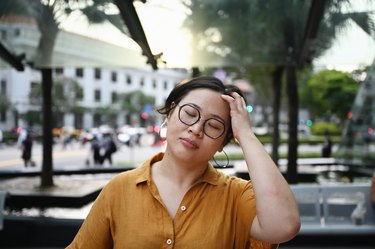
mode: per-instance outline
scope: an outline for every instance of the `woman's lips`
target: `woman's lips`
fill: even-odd
[[[184,145],[189,148],[192,149],[197,149],[199,148],[197,144],[192,140],[187,138],[181,138],[181,140],[183,144]]]

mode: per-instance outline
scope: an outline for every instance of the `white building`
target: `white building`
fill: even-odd
[[[188,76],[187,71],[181,71],[162,69],[156,71],[146,68],[59,68],[54,71],[54,79],[58,80],[62,78],[69,79],[75,79],[83,89],[83,98],[78,104],[87,110],[91,110],[80,115],[68,113],[59,116],[60,121],[56,120],[57,124],[64,126],[71,126],[77,128],[89,129],[102,124],[106,124],[116,127],[128,124],[137,125],[138,119],[130,116],[127,110],[121,110],[121,107],[115,103],[116,98],[119,94],[132,92],[136,90],[141,90],[144,94],[155,98],[155,107],[160,107],[164,102],[169,93],[176,84]],[[0,128],[3,130],[10,130],[16,126],[27,127],[30,125],[22,117],[30,111],[41,112],[41,105],[31,105],[29,95],[32,88],[41,83],[41,73],[26,67],[25,72],[19,72],[13,69],[0,69],[1,93],[5,93],[11,104],[11,108],[0,116]],[[108,107],[113,109],[117,114],[109,119],[92,111],[101,107],[103,108]]]
[[[52,63],[56,67],[53,71],[54,81],[63,80],[75,80],[83,89],[83,97],[77,104],[87,111],[80,113],[58,113],[55,126],[71,126],[77,128],[89,129],[103,124],[107,124],[113,127],[118,127],[126,124],[137,125],[139,117],[130,117],[128,110],[122,110],[116,99],[120,94],[140,90],[146,95],[155,97],[155,107],[160,107],[175,84],[190,76],[186,70],[159,69],[155,71],[145,63],[146,58],[138,51],[117,46],[101,41],[60,30],[55,46]],[[5,95],[10,102],[10,108],[0,113],[0,129],[9,130],[17,126],[26,127],[33,125],[26,122],[25,115],[31,112],[40,114],[41,110],[40,103],[36,105],[30,102],[29,94],[32,89],[41,83],[41,73],[28,67],[22,73],[13,69],[0,60],[0,93]],[[26,53],[26,61],[33,57],[39,36],[35,24],[26,20],[14,18],[0,22],[0,34],[2,43],[12,48],[14,54]],[[101,115],[94,111],[99,108],[106,108],[111,110],[112,116]]]

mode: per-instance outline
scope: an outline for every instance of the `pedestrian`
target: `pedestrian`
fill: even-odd
[[[95,135],[94,135],[91,141],[91,149],[93,157],[94,166],[102,164],[101,163],[102,158],[101,160],[100,149],[100,142],[97,136]]]
[[[0,130],[0,148],[2,148],[3,144],[3,133],[1,129]]]
[[[327,158],[331,157],[332,147],[332,142],[329,135],[329,132],[326,132],[325,134],[325,138],[323,142],[322,150],[321,154],[323,158]]]
[[[25,129],[21,127],[18,127],[17,130],[18,135],[17,142],[17,146],[22,149],[22,143],[25,139],[28,133],[29,132]]]
[[[35,164],[32,160],[32,151],[33,143],[32,138],[30,133],[28,132],[25,138],[22,142],[22,158],[24,162],[24,166],[26,167],[31,166],[35,166]]]
[[[111,133],[107,133],[103,134],[102,142],[102,146],[104,150],[104,154],[101,158],[101,162],[100,163],[101,165],[105,163],[106,159],[107,161],[108,159],[109,165],[112,165],[112,154],[117,151],[117,148]]]
[[[242,92],[233,85],[224,85],[219,79],[212,77],[198,77],[176,85],[167,98],[164,107],[157,111],[166,117],[163,125],[167,127],[165,152],[161,152],[146,160],[144,164],[133,170],[121,173],[115,177],[105,186],[96,200],[75,238],[67,248],[206,248],[275,248],[275,245],[292,239],[299,232],[300,222],[298,207],[290,187],[264,148],[251,129],[251,123]],[[213,167],[209,161],[217,151],[223,151],[224,147],[233,138],[238,142],[243,151],[251,180],[246,180],[227,175]]]

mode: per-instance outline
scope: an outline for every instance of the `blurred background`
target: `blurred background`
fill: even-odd
[[[20,183],[8,182],[22,177],[37,177],[28,186],[50,189],[59,184],[61,171],[76,171],[71,175],[93,174],[92,170],[100,169],[99,173],[115,173],[134,167],[153,153],[163,150],[165,144],[160,138],[162,118],[155,110],[163,105],[166,98],[175,85],[184,79],[201,75],[211,75],[220,78],[224,83],[238,85],[245,93],[254,131],[290,184],[297,189],[306,184],[317,184],[315,191],[321,192],[320,186],[343,184],[365,184],[368,188],[375,169],[375,101],[375,42],[375,2],[370,0],[135,0],[0,0],[0,191],[16,196],[14,188]],[[237,144],[232,143],[227,146],[230,165],[228,173],[248,178],[242,171],[243,158]],[[6,203],[4,198],[5,215],[15,215],[10,199]],[[25,159],[25,139],[29,135],[31,140],[30,157]],[[375,235],[375,219],[372,215],[368,221],[371,225],[366,235]],[[102,156],[107,151],[108,157],[97,159],[95,152]],[[34,210],[17,214],[29,216]],[[374,210],[367,207],[367,216]],[[40,206],[35,216],[40,217]],[[80,210],[80,219],[86,214]],[[218,161],[226,159],[217,155]]]

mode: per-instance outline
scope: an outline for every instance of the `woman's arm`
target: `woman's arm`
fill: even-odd
[[[300,228],[300,222],[298,206],[295,199],[292,191],[277,167],[251,129],[251,122],[243,99],[238,93],[233,93],[232,97],[225,95],[222,96],[230,105],[230,110],[232,128],[234,137],[240,145],[244,154],[252,184],[254,189],[256,201],[256,214],[250,230],[251,236],[259,240],[266,241],[272,243],[281,243],[292,239],[298,232]]]

